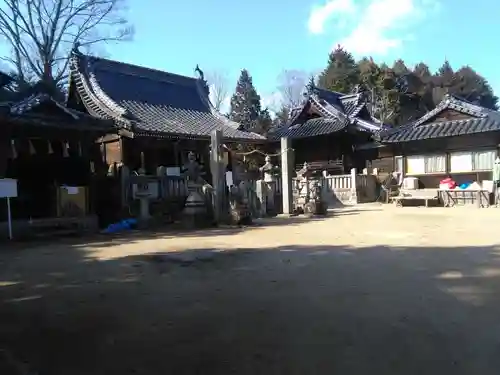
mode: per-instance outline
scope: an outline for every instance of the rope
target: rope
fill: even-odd
[[[281,156],[289,151],[293,151],[295,149],[291,148],[288,148],[285,150],[281,152],[273,154],[269,154],[259,150],[258,149],[252,150],[248,152],[238,152],[229,148],[227,145],[223,144],[222,147],[223,147],[230,152],[235,155],[246,156],[257,153],[258,154],[264,155],[266,158],[267,156],[272,157]]]

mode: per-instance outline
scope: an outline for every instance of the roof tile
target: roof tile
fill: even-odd
[[[74,51],[72,61],[72,75],[84,82],[77,86],[80,94],[91,100],[84,101],[94,114],[103,117],[112,117],[120,123],[131,122],[134,132],[145,135],[149,134],[157,136],[163,133],[183,137],[209,137],[213,130],[221,130],[224,137],[245,140],[262,140],[266,138],[258,134],[239,130],[237,124],[227,119],[213,108],[208,98],[208,88],[203,80],[127,64],[115,61],[86,56]]]
[[[381,131],[378,135],[380,142],[384,143],[407,142],[428,139],[441,138],[494,131],[500,131],[500,112],[487,109],[468,102],[459,98],[448,95],[443,100],[437,107],[413,123],[397,128]],[[425,123],[446,109],[450,109],[457,110],[472,117],[465,119]]]

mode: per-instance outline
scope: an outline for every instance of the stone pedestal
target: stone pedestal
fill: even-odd
[[[261,217],[272,216],[276,215],[275,203],[274,200],[276,185],[277,184],[273,181],[257,180],[256,185],[256,194],[258,199],[260,203],[259,216]]]
[[[259,206],[258,217],[265,217],[267,214],[267,202],[266,185],[264,181],[262,180],[257,180],[256,183],[256,192],[257,200],[258,198],[260,204]]]
[[[245,189],[245,186],[242,181],[239,187],[232,187],[230,191],[229,198],[229,211],[231,223],[237,225],[252,225],[252,215],[249,208],[248,199],[243,189]]]
[[[139,198],[140,204],[140,218],[139,216],[140,221],[149,221],[151,217],[149,207],[149,199],[147,198],[141,198],[140,200]]]
[[[321,215],[326,215],[327,211],[327,207],[321,196],[321,184],[316,180],[307,177],[303,177],[296,182],[296,198],[294,204],[294,214],[304,214],[308,216]]]
[[[202,186],[192,185],[188,187],[189,194],[187,198],[184,209],[182,213],[182,222],[185,227],[189,229],[202,228],[210,226],[210,221],[208,218],[208,214],[205,197],[201,191]]]
[[[267,191],[267,202],[266,209],[267,215],[273,216],[276,215],[275,197],[276,189],[276,182],[274,181],[267,181],[269,182],[265,182]]]

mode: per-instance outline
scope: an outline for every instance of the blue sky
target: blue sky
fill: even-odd
[[[197,0],[167,1],[155,0],[129,0],[129,17],[136,27],[135,42],[108,48],[109,57],[191,76],[197,62],[204,71],[221,70],[228,74],[233,88],[240,69],[245,68],[249,70],[260,93],[267,102],[276,95],[277,77],[283,69],[301,69],[312,72],[324,68],[329,50],[338,43],[342,43],[357,56],[372,55],[379,61],[392,61],[400,56],[410,65],[423,60],[435,70],[447,57],[455,68],[468,63],[488,79],[496,91],[500,95],[500,78],[496,57],[497,43],[494,30],[500,13],[500,1],[478,0],[471,2],[459,0],[310,0],[267,1]]]
[[[478,0],[471,2],[456,0],[298,0],[277,1],[189,0],[174,1],[152,0],[128,0],[129,8],[127,17],[136,28],[135,41],[106,46],[107,56],[114,59],[191,76],[197,63],[206,72],[217,70],[229,75],[231,92],[242,67],[248,69],[253,77],[255,85],[266,103],[277,100],[277,76],[285,69],[299,69],[314,73],[325,67],[329,51],[339,42],[357,56],[371,55],[378,61],[391,62],[401,56],[409,66],[423,60],[434,70],[448,57],[454,68],[469,64],[488,79],[496,92],[500,95],[500,77],[497,66],[497,38],[494,31],[500,10],[500,1]]]

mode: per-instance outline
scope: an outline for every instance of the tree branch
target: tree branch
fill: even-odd
[[[51,85],[56,85],[65,80],[67,73],[68,60],[71,49],[76,41],[81,41],[82,45],[90,46],[105,42],[124,40],[133,35],[133,29],[122,16],[124,9],[124,0],[4,0],[5,6],[0,8],[0,35],[12,49],[12,54],[7,61],[13,67],[20,78],[34,76],[39,80]]]

